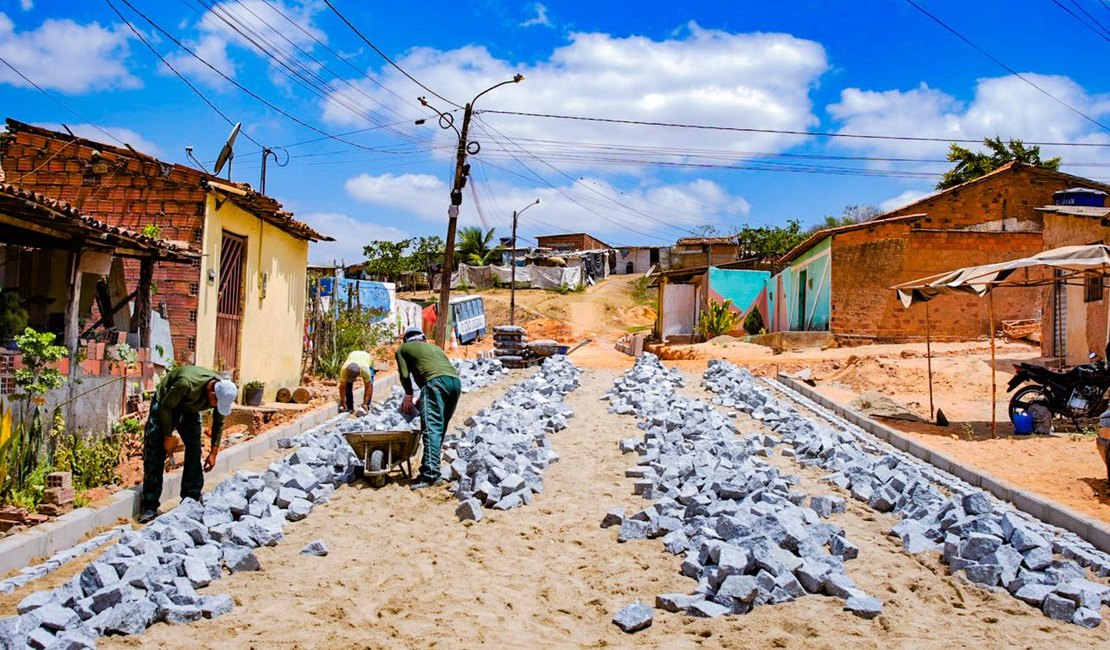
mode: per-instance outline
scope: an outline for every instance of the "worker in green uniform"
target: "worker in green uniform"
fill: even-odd
[[[418,327],[410,327],[403,334],[403,343],[396,352],[399,377],[405,392],[400,411],[406,415],[413,415],[419,410],[422,426],[423,457],[418,479],[409,486],[413,489],[420,489],[439,485],[445,482],[441,476],[440,467],[442,441],[461,394],[461,384],[457,370],[441,349],[427,342],[423,331]],[[413,378],[421,390],[421,398],[416,406],[413,402]]]
[[[238,390],[234,383],[220,377],[213,371],[197,366],[184,365],[176,367],[167,373],[159,385],[152,402],[144,434],[144,474],[139,523],[146,523],[157,517],[163,483],[163,474],[166,458],[165,439],[177,430],[186,446],[180,498],[200,500],[204,481],[203,472],[211,471],[217,459],[225,416],[229,415]],[[202,466],[201,412],[213,408],[210,451]]]
[[[354,403],[354,384],[360,377],[363,381],[364,393],[362,404],[362,410],[369,410],[373,394],[373,383],[375,372],[371,355],[367,351],[355,350],[348,355],[342,365],[339,374],[339,388],[340,410],[353,412],[355,408]]]

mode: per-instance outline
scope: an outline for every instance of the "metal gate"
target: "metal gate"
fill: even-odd
[[[242,323],[244,274],[244,255],[246,239],[225,231],[222,236],[216,326],[216,352],[215,362],[217,369],[233,371],[237,374]]]

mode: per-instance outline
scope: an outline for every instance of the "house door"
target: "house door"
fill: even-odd
[[[801,270],[798,277],[797,304],[797,316],[798,314],[797,327],[797,331],[805,330],[807,321],[806,316],[807,291],[808,277],[807,270]]]
[[[657,266],[660,262],[660,252],[658,248],[650,248],[649,251],[649,266]]]
[[[246,239],[225,231],[222,236],[216,326],[216,354],[215,363],[217,369],[237,371],[239,364],[239,355],[242,326],[244,274],[244,255]]]

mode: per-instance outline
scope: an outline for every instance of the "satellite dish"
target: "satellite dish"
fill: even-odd
[[[234,155],[233,150],[233,145],[241,127],[241,122],[235,124],[228,138],[217,158],[214,169],[214,175],[218,175],[226,163],[230,162]],[[229,171],[229,181],[230,179],[230,169]]]

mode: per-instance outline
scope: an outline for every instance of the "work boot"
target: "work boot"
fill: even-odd
[[[414,490],[418,490],[432,487],[436,487],[445,484],[447,481],[442,477],[430,482],[423,478],[422,477],[409,485],[410,489]]]
[[[157,510],[153,509],[144,509],[139,515],[136,520],[138,524],[145,524],[149,523],[159,516]]]

